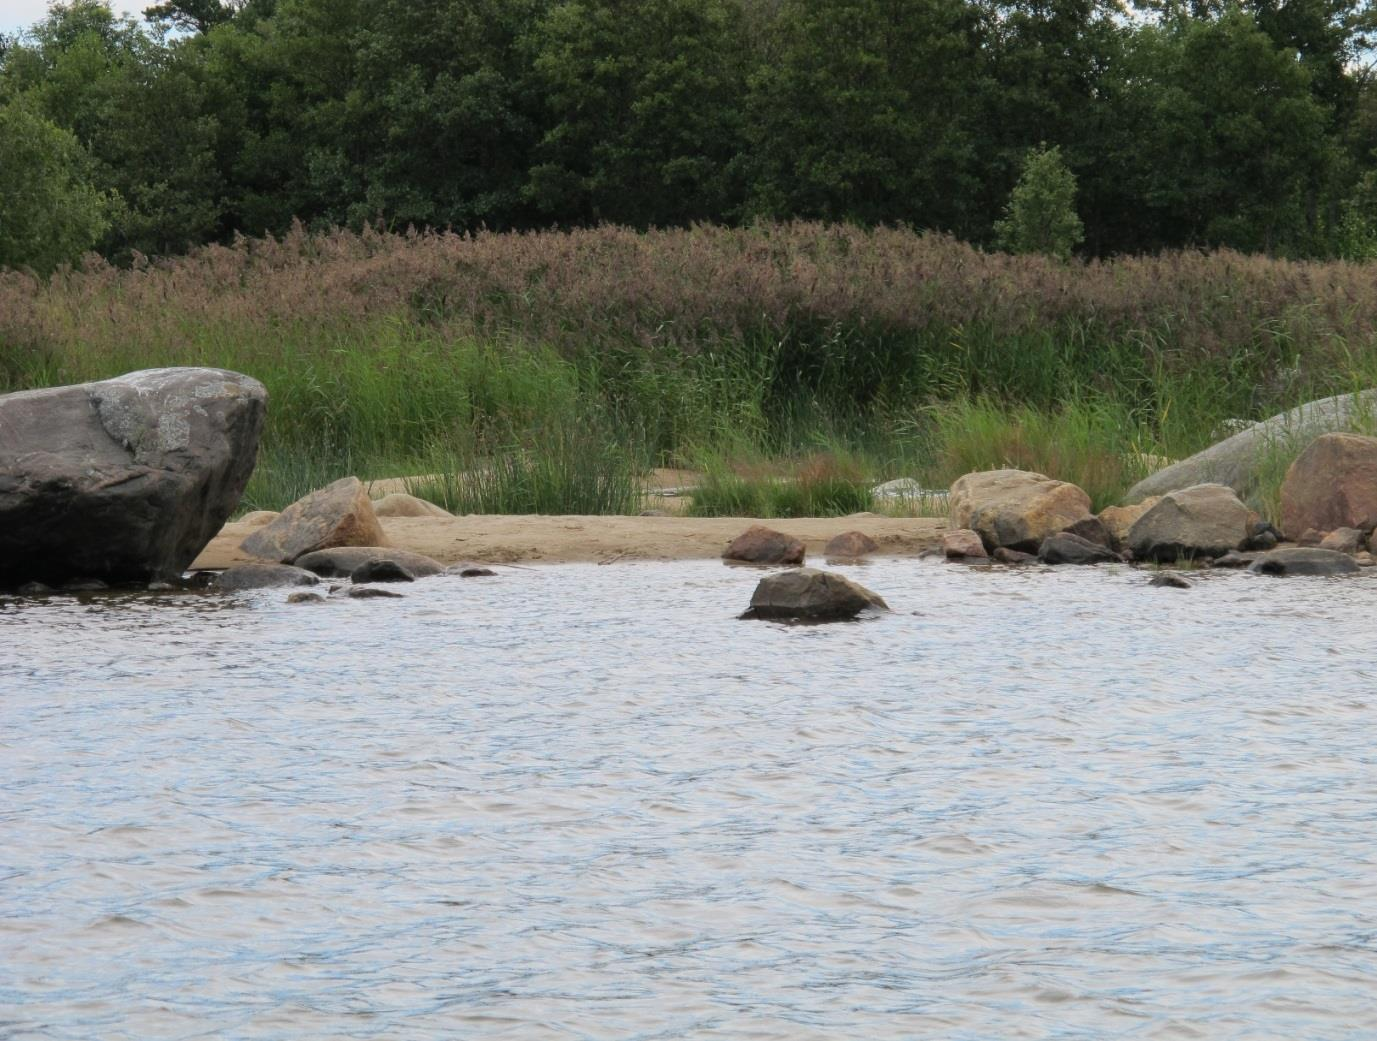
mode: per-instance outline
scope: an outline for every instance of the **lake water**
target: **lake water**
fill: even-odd
[[[884,560],[847,571],[890,600],[891,616],[817,628],[737,621],[759,574],[708,562],[509,569],[493,580],[430,579],[405,588],[406,599],[285,606],[285,592],[0,600],[0,1038],[152,1041],[165,1038],[628,1039],[1364,1039],[1377,1035],[1377,573],[1342,579],[1274,579],[1215,572],[1187,591],[1154,588],[1129,568],[1010,571]]]

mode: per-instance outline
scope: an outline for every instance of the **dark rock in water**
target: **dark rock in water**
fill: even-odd
[[[180,587],[169,582],[159,581],[155,581],[148,584],[146,588],[147,592],[172,592],[177,591]]]
[[[997,547],[993,554],[993,559],[1001,563],[1015,566],[1038,562],[1038,557],[1034,554],[1027,553],[1005,547]]]
[[[402,594],[377,588],[372,586],[363,586],[349,588],[345,594],[352,599],[386,598],[402,598]]]
[[[450,569],[446,574],[454,574],[464,578],[489,577],[495,577],[497,573],[488,568],[475,566],[466,566],[456,569]]]
[[[291,604],[307,604],[322,603],[326,602],[324,597],[317,593],[303,592],[291,593],[287,598],[286,603]]]
[[[241,548],[246,554],[265,560],[287,563],[314,551],[344,546],[378,547],[385,542],[385,536],[363,484],[355,477],[346,477],[308,495],[287,507],[278,518],[253,532],[242,541]]]
[[[1073,535],[1092,543],[1113,550],[1117,550],[1114,537],[1102,519],[1094,514],[1081,519],[1064,529],[1065,533]]]
[[[301,568],[278,564],[246,564],[230,568],[221,574],[216,584],[217,589],[227,592],[266,588],[275,588],[295,586],[313,586],[319,582],[318,576]]]
[[[879,596],[841,575],[812,568],[800,568],[767,576],[760,581],[752,597],[750,608],[740,617],[747,618],[825,621],[850,618],[867,609],[888,610],[888,606]]]
[[[70,593],[75,592],[91,592],[108,590],[110,586],[106,583],[98,579],[85,578],[71,580],[63,584],[62,591]]]
[[[1360,571],[1358,563],[1349,555],[1332,550],[1315,547],[1298,547],[1274,550],[1258,558],[1251,566],[1249,570],[1255,573],[1279,576],[1321,576],[1351,574]]]
[[[367,561],[354,570],[349,576],[351,581],[356,584],[384,582],[415,582],[415,576],[395,561],[387,559]]]
[[[1250,552],[1246,553],[1232,551],[1213,560],[1212,566],[1216,568],[1237,569],[1250,567],[1258,558],[1259,554]]]
[[[183,583],[187,588],[198,589],[208,589],[215,585],[219,577],[219,572],[207,570],[200,570],[190,574]]]
[[[1044,540],[1038,555],[1039,562],[1051,565],[1071,564],[1076,565],[1091,565],[1100,563],[1121,562],[1121,556],[1106,547],[1069,532],[1062,532],[1053,535]]]
[[[1156,575],[1150,580],[1149,585],[1153,587],[1160,587],[1180,589],[1187,589],[1192,588],[1192,584],[1176,574],[1164,572]]]
[[[446,571],[444,565],[430,557],[405,550],[376,546],[337,547],[308,553],[294,559],[294,564],[328,578],[340,578],[349,577],[360,567],[368,562],[385,561],[391,562],[404,569],[415,578],[429,577]]]
[[[1343,527],[1330,532],[1319,544],[1320,548],[1333,550],[1351,555],[1355,554],[1361,550],[1365,541],[1365,535],[1363,531],[1355,528]]]
[[[796,538],[760,525],[756,525],[749,528],[729,544],[722,554],[724,561],[765,565],[801,565],[805,555],[805,545]]]
[[[75,578],[97,578],[116,584],[175,580],[224,524],[239,499],[253,469],[266,408],[266,390],[257,380],[228,371],[194,368],[144,370],[106,381],[0,395],[0,588],[33,581],[56,585]]]
[[[24,596],[37,596],[50,594],[54,592],[53,588],[41,582],[28,582],[18,587],[16,592]]]
[[[826,543],[824,553],[828,558],[851,559],[860,558],[875,552],[880,548],[873,539],[861,532],[853,530],[836,535]]]

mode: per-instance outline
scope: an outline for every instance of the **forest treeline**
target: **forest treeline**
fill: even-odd
[[[19,36],[0,41],[0,264],[46,271],[93,248],[117,262],[245,235],[280,234],[292,225],[517,229],[617,224],[640,228],[798,218],[943,231],[980,246],[996,246],[1011,194],[1034,149],[1054,156],[1074,176],[1079,252],[1091,256],[1217,246],[1296,257],[1377,256],[1377,98],[1364,66],[1372,17],[1365,0],[1170,0],[1133,10],[1100,0],[168,0],[139,22],[117,17],[100,0],[69,0]]]

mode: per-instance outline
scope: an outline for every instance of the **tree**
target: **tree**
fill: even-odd
[[[29,267],[44,275],[63,263],[71,262],[95,245],[108,226],[112,199],[93,187],[87,177],[90,161],[73,135],[43,118],[31,101],[16,97],[0,107],[0,267]]]
[[[1077,187],[1075,177],[1067,167],[1058,147],[1047,148],[1044,144],[1026,154],[1019,180],[1014,188],[1002,219],[995,226],[1001,246],[1012,253],[1036,253],[1066,260],[1083,239],[1083,226],[1075,207]]]
[[[247,0],[170,0],[144,9],[142,13],[149,21],[166,23],[178,30],[204,34],[217,25],[230,21],[247,4]]]

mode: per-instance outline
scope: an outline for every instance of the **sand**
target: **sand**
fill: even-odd
[[[466,562],[517,563],[611,562],[719,558],[726,544],[752,524],[761,523],[803,540],[810,558],[821,561],[825,543],[836,534],[857,529],[877,541],[880,556],[912,556],[938,545],[947,522],[934,518],[897,518],[871,515],[760,521],[742,518],[692,518],[677,516],[536,516],[474,515],[451,518],[382,518],[382,524],[390,545],[427,555],[445,564]],[[195,561],[193,569],[219,569],[253,560],[239,552],[239,543],[256,527],[239,521],[227,524]]]

